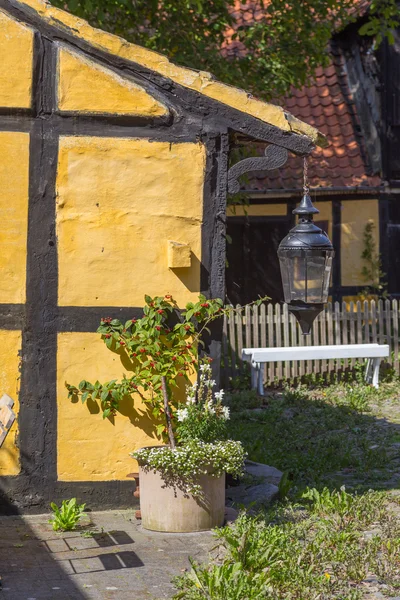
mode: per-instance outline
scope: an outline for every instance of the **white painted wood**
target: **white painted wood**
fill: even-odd
[[[264,395],[263,378],[263,364],[266,362],[273,362],[293,360],[310,360],[331,359],[368,358],[365,374],[365,379],[377,388],[379,385],[379,369],[381,358],[389,356],[389,346],[378,344],[347,344],[345,345],[313,346],[293,347],[265,348],[244,348],[242,351],[242,359],[251,363],[251,376],[252,388],[257,390],[260,395]]]
[[[389,357],[389,346],[377,344],[350,344],[348,345],[310,346],[267,348],[244,348],[242,354],[243,360],[258,362],[273,362],[289,360],[312,360],[323,359],[362,358]]]
[[[379,370],[380,366],[381,358],[375,358],[374,361],[374,366],[372,382],[373,387],[378,388],[379,386]]]

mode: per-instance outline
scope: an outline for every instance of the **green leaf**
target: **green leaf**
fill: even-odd
[[[185,316],[187,321],[189,321],[192,317],[195,311],[193,310],[195,309],[192,309],[187,311]]]
[[[164,432],[165,426],[164,424],[160,424],[156,426],[156,431],[158,436],[159,436]]]

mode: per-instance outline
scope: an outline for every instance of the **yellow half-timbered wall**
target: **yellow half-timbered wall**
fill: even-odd
[[[209,74],[174,65],[165,57],[102,31],[42,0],[2,0],[0,14],[0,394],[12,396],[17,417],[0,452],[0,511],[4,503],[30,508],[48,509],[48,501],[90,493],[94,506],[129,505],[132,501],[132,481],[126,478],[136,467],[128,453],[144,445],[160,443],[142,403],[136,399],[124,402],[119,415],[103,420],[97,402],[77,403],[68,398],[65,382],[76,385],[83,379],[105,381],[121,377],[131,369],[122,352],[109,352],[96,331],[101,317],[129,318],[140,316],[145,296],[171,294],[180,306],[197,299],[200,291],[209,296],[225,296],[225,213],[231,132],[281,146],[301,155],[310,153],[316,143],[326,145],[326,140],[315,128],[298,120],[281,108],[256,99],[246,92],[217,81]],[[212,351],[218,355],[219,342],[216,334],[211,341]]]
[[[196,298],[200,292],[200,267],[202,255],[203,194],[206,158],[205,146],[199,142],[170,142],[124,136],[59,135],[56,187],[56,233],[58,260],[58,305],[66,307],[142,307],[145,293],[152,295],[172,294],[180,305]],[[57,469],[59,481],[100,481],[126,478],[135,466],[128,453],[148,443],[158,443],[141,402],[121,407],[121,415],[113,421],[101,419],[99,407],[90,403],[84,407],[70,403],[64,381],[77,383],[83,378],[105,380],[123,375],[130,367],[121,363],[120,356],[107,350],[97,333],[85,332],[63,332],[57,336]],[[77,52],[64,43],[57,47],[57,107],[59,111],[79,115],[124,115],[148,118],[167,116],[170,110],[139,85]],[[0,214],[2,225],[0,232],[0,304],[24,305],[26,298],[26,283],[30,133],[15,131],[0,131]],[[33,29],[0,12],[0,107],[29,109],[32,102]],[[20,373],[21,331],[0,330],[0,395],[7,392],[14,400],[17,415]],[[14,424],[1,450],[0,475],[17,475],[19,467],[18,419]],[[190,248],[189,266],[171,269],[168,262],[168,246],[171,240]]]

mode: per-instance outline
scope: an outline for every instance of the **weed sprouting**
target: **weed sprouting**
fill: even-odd
[[[84,510],[85,508],[85,504],[78,504],[76,497],[71,499],[62,501],[61,508],[52,502],[50,506],[54,513],[52,517],[49,521],[52,525],[54,531],[69,531],[74,529],[82,517],[85,516]]]
[[[257,516],[242,513],[234,525],[215,531],[220,556],[208,566],[194,563],[192,572],[176,579],[178,592],[173,598],[189,600],[262,600],[359,600],[371,594],[369,578],[384,585],[383,594],[397,596],[400,588],[400,497],[370,488],[398,486],[398,443],[400,439],[400,394],[398,382],[382,384],[379,390],[363,384],[361,366],[356,381],[321,387],[287,386],[281,393],[275,392],[263,398],[262,411],[248,403],[238,402],[233,405],[229,437],[243,441],[250,459],[275,466],[284,472],[280,487],[280,502]],[[250,392],[240,391],[244,397]]]

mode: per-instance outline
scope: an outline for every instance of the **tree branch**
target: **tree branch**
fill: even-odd
[[[167,427],[168,435],[171,447],[172,448],[176,447],[175,439],[172,426],[171,415],[168,400],[168,395],[165,376],[161,376],[162,388],[162,392],[164,403],[164,407]]]

